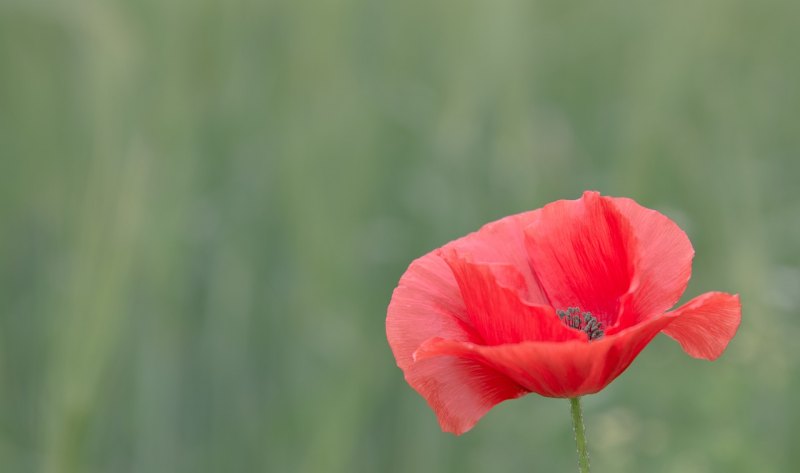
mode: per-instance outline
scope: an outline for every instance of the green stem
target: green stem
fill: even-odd
[[[590,473],[589,459],[581,406],[579,397],[570,398],[570,403],[572,422],[576,440],[578,457],[579,473]]]

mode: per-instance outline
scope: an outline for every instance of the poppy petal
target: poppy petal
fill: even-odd
[[[620,213],[629,223],[637,242],[637,251],[635,263],[638,284],[626,298],[624,311],[619,322],[621,329],[632,325],[650,316],[661,314],[676,304],[685,290],[690,278],[694,250],[687,236],[676,223],[657,211],[645,208],[628,198],[611,198]]]
[[[536,210],[509,216],[485,225],[479,230],[448,244],[445,248],[456,250],[462,255],[477,263],[512,265],[523,278],[525,284],[516,289],[522,299],[533,304],[547,305],[549,303],[537,279],[536,274],[532,271],[526,248],[524,228],[537,220],[542,211]]]
[[[416,360],[436,359],[440,357],[454,357],[476,361],[503,374],[528,390],[549,397],[572,397],[595,393],[601,390],[622,373],[642,350],[671,320],[666,317],[655,317],[615,335],[590,342],[527,342],[496,346],[482,346],[469,342],[436,338],[426,341],[414,355]]]
[[[430,253],[411,263],[394,291],[387,312],[386,326],[387,338],[400,368],[405,369],[413,363],[412,354],[427,339],[438,336],[459,340],[480,342],[480,338],[471,327],[458,286],[449,267],[444,260],[434,253]]]
[[[527,341],[551,341],[586,340],[586,335],[580,331],[568,328],[559,318],[552,307],[525,303],[519,298],[519,289],[526,284],[523,277],[512,265],[484,264],[476,264],[466,261],[454,248],[442,251],[441,255],[450,267],[457,282],[469,316],[473,326],[487,345],[494,345]]]
[[[736,333],[741,321],[741,305],[739,296],[720,292],[709,292],[695,298],[672,312],[665,314],[675,318],[662,332],[677,341],[682,347],[686,353],[693,357],[709,360],[714,360],[722,354],[730,341]]]
[[[477,361],[464,358],[445,356],[418,361],[405,371],[405,379],[428,403],[436,415],[442,430],[459,435],[469,430],[494,406],[503,401],[525,395],[529,392],[501,373],[488,367]]]
[[[596,192],[585,192],[580,200],[561,200],[542,207],[542,215],[526,228],[527,248],[533,268],[552,306],[561,310],[575,305],[583,311],[590,311],[607,327],[615,324],[619,310],[619,299],[630,290],[634,277],[634,259],[636,242],[628,221],[620,214],[610,199],[602,197]]]
[[[436,254],[430,253],[412,262],[393,294],[388,310],[386,322],[387,338],[398,365],[403,371],[407,382],[424,397],[435,412],[443,430],[459,434],[469,430],[491,407],[504,400],[524,395],[526,391],[507,377],[474,361],[446,357],[414,363],[413,354],[426,339],[438,336],[469,342],[481,340],[471,327],[458,286],[448,265]]]

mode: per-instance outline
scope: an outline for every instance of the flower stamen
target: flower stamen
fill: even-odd
[[[557,314],[562,321],[569,327],[575,329],[580,330],[586,333],[590,341],[598,339],[604,335],[602,323],[589,312],[583,312],[577,307],[570,307],[565,310],[556,310]]]

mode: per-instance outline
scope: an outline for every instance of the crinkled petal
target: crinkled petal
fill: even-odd
[[[634,283],[635,269],[636,242],[630,224],[619,212],[611,199],[602,197],[596,192],[585,192],[581,199],[558,201],[543,207],[541,216],[526,228],[527,248],[533,268],[544,291],[552,306],[561,310],[575,305],[583,311],[590,311],[607,327],[615,324],[619,310],[620,298],[629,291]]]
[[[480,342],[480,337],[471,327],[459,289],[450,269],[444,260],[434,253],[430,253],[412,262],[401,278],[398,286],[394,291],[387,311],[386,328],[388,340],[400,368],[405,369],[413,363],[412,353],[426,340],[432,337],[443,337],[456,340]]]
[[[741,307],[739,295],[735,295],[719,292],[709,292],[695,298],[666,316],[675,318],[662,332],[677,341],[688,355],[693,357],[709,360],[714,360],[720,356],[736,333],[741,321]]]
[[[525,284],[524,278],[514,266],[494,264],[475,264],[467,261],[453,248],[442,251],[441,255],[450,267],[459,287],[467,312],[474,328],[480,335],[486,345],[494,345],[527,341],[551,341],[586,340],[587,336],[583,332],[568,328],[559,318],[551,306],[532,305],[521,300],[518,293]]]
[[[522,299],[532,304],[548,305],[548,301],[543,292],[537,279],[536,274],[532,271],[526,247],[524,228],[537,220],[542,210],[538,209],[533,211],[512,215],[484,225],[481,229],[446,245],[444,249],[456,250],[459,254],[476,263],[504,265],[510,265],[522,276],[524,284],[515,289]]]
[[[645,208],[628,198],[611,198],[619,213],[628,221],[637,242],[636,248],[635,265],[637,283],[625,298],[623,311],[619,323],[621,330],[648,317],[661,314],[676,304],[685,290],[691,275],[691,269],[694,250],[687,236],[676,223],[657,211]]]
[[[501,373],[477,361],[458,357],[443,356],[419,361],[405,370],[405,377],[408,383],[424,397],[436,415],[442,430],[459,435],[471,429],[478,420],[495,405],[506,400],[516,398],[529,393],[525,389]]]
[[[448,265],[436,254],[430,253],[413,262],[402,277],[389,305],[386,323],[387,338],[398,365],[403,371],[407,382],[425,398],[436,414],[443,430],[459,434],[466,431],[495,404],[527,393],[524,389],[505,376],[477,362],[450,357],[444,357],[414,363],[413,354],[424,341],[432,337],[441,337],[468,342],[482,341],[471,327],[457,284]]]
[[[671,320],[666,317],[654,317],[636,326],[612,336],[589,342],[532,342],[495,346],[483,346],[468,342],[436,338],[426,341],[414,355],[416,360],[437,359],[441,357],[454,357],[478,362],[503,374],[528,390],[549,397],[576,397],[600,391],[624,371],[641,351]]]

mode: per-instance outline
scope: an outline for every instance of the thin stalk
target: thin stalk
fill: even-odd
[[[579,473],[590,473],[589,456],[588,452],[581,406],[579,397],[570,398],[570,406],[573,428],[577,446]]]

